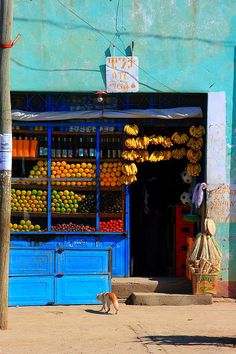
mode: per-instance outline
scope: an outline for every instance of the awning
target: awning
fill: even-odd
[[[147,118],[168,119],[177,119],[198,118],[202,118],[203,114],[200,107],[176,107],[178,108],[162,109],[139,109],[117,110],[95,110],[73,111],[64,111],[42,112],[29,112],[17,110],[12,110],[12,120],[17,121],[52,121],[71,120],[102,119],[110,119],[108,118],[117,119],[143,119]]]

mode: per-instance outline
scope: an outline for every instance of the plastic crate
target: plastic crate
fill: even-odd
[[[183,216],[190,213],[191,210],[190,207],[183,205],[179,205],[177,206],[176,207],[176,223],[184,223],[191,224],[191,222],[187,222],[183,220]]]
[[[176,237],[176,242],[184,240],[187,240],[187,237],[192,237],[194,234],[194,230],[193,225],[176,225],[176,233],[175,231]]]

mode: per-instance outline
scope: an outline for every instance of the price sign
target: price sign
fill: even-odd
[[[106,57],[106,91],[109,93],[122,92],[120,93],[133,92],[139,92],[139,83],[138,79],[139,79],[138,75],[139,71],[138,61],[138,57],[134,57],[130,56],[131,57]]]

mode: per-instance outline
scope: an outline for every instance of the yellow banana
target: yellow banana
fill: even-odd
[[[138,126],[134,124],[135,125],[125,125],[124,128],[124,132],[129,135],[135,136],[138,135],[139,131],[139,130]]]

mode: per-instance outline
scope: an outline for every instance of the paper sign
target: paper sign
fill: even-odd
[[[0,151],[10,151],[11,153],[12,149],[12,134],[0,134]]]
[[[12,166],[12,153],[8,151],[0,151],[0,170],[11,170]]]
[[[106,91],[109,93],[122,92],[120,93],[133,92],[139,92],[139,68],[138,57],[134,57],[130,56],[131,57],[106,57]]]

